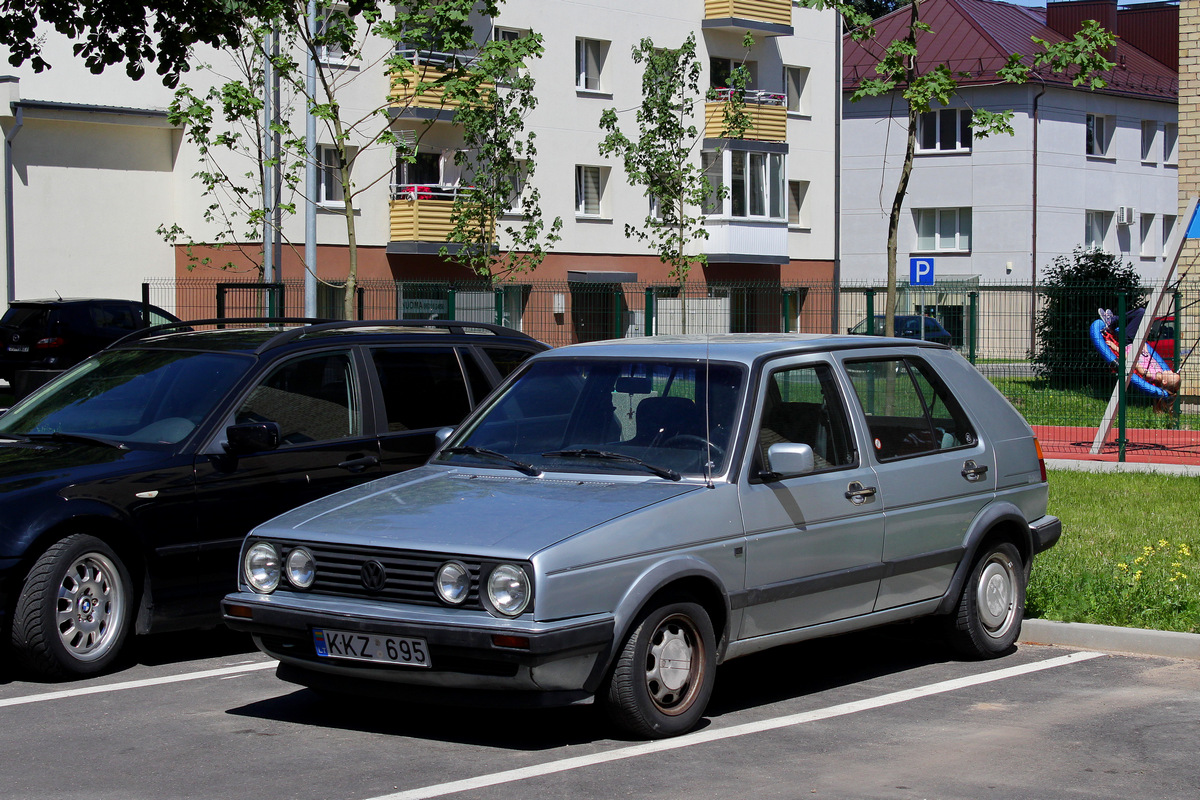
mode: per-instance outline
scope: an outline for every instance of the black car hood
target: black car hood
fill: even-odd
[[[139,449],[119,449],[99,444],[37,440],[13,440],[0,438],[0,497],[49,484],[67,485],[104,476],[110,473],[123,473],[133,469],[140,469],[164,458],[166,454],[161,450]]]

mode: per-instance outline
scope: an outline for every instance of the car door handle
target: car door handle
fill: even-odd
[[[961,474],[968,482],[977,482],[983,479],[988,471],[988,465],[978,465],[972,460],[967,460],[964,464]]]
[[[845,496],[848,500],[857,505],[865,503],[867,499],[874,496],[877,492],[877,487],[864,487],[860,482],[854,481],[849,484]]]
[[[376,466],[380,463],[377,457],[371,455],[350,459],[339,463],[337,466],[354,473],[360,472],[369,467]]]

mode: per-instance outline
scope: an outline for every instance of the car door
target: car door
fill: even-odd
[[[881,582],[876,611],[943,596],[964,551],[965,535],[974,517],[994,497],[996,482],[995,455],[989,443],[980,436],[959,402],[928,360],[915,351],[902,355],[893,351],[874,358],[846,360],[846,368],[867,425],[871,446],[867,458],[874,467],[886,517],[883,557],[886,573]]]
[[[270,366],[242,397],[225,424],[272,421],[280,426],[281,440],[277,449],[241,455],[226,454],[223,449],[224,425],[196,461],[197,510],[200,532],[200,580],[202,600],[215,604],[221,594],[234,588],[238,551],[246,533],[261,522],[310,501],[381,475],[373,420],[360,381],[365,368],[352,349],[336,349],[294,356]]]
[[[810,358],[776,362],[764,370],[759,387],[755,421],[751,433],[747,472],[741,482],[741,504],[746,533],[746,601],[739,638],[751,638],[871,612],[878,591],[884,531],[883,505],[871,467],[859,455],[843,391],[832,362]],[[778,479],[768,474],[767,450],[773,443],[806,443],[812,448],[816,467],[812,473]]]

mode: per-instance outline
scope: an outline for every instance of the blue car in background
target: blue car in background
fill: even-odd
[[[953,344],[951,335],[935,317],[917,315],[896,315],[894,319],[895,323],[895,336],[901,338],[916,339],[949,345]],[[885,315],[875,315],[873,334],[884,336]],[[847,331],[851,334],[868,334],[868,320],[864,319]]]

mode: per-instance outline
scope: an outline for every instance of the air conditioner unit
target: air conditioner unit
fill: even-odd
[[[1134,207],[1128,206],[1121,206],[1117,208],[1117,225],[1129,225],[1134,224],[1136,216],[1136,211]]]

